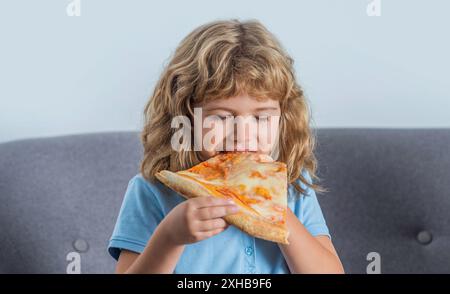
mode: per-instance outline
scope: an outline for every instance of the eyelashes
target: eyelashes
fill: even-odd
[[[235,117],[232,115],[221,116],[219,115],[215,115],[212,117],[216,120],[225,121],[228,119],[232,119]],[[271,116],[264,115],[260,115],[262,116],[255,116],[256,120],[259,122],[269,121],[270,117]]]
[[[232,115],[228,115],[224,116],[216,116],[218,119],[224,121],[228,119],[232,119],[235,117]]]

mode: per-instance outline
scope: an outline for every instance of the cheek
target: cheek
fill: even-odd
[[[209,151],[203,150],[199,152],[200,154],[200,159],[201,161],[205,161],[214,156],[218,153],[217,152],[211,151]]]
[[[218,121],[214,123],[217,127],[212,126],[214,127],[203,128],[201,132],[201,138],[204,151],[211,154],[215,151],[223,151],[221,150],[225,147],[222,147],[224,141],[226,137],[225,130],[225,124],[220,121]]]

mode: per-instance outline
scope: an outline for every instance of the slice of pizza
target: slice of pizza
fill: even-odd
[[[287,200],[287,169],[284,163],[274,161],[270,156],[251,152],[232,152],[230,153],[222,153],[187,170],[176,172],[165,170],[159,172],[155,175],[161,182],[186,198],[209,196],[231,199],[241,208],[238,213],[225,216],[224,219],[230,224],[253,236],[278,243],[288,244],[288,231],[286,222]]]

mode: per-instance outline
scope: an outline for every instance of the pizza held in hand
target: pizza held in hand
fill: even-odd
[[[270,156],[251,152],[233,152],[229,153],[222,153],[187,170],[176,172],[165,170],[159,172],[155,175],[161,182],[186,198],[210,196],[231,199],[241,208],[238,213],[225,216],[224,219],[230,224],[255,237],[283,244],[288,244],[288,237],[289,233],[286,222],[287,202],[287,171],[285,163],[274,161]]]

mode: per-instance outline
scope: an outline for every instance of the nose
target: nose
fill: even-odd
[[[258,146],[257,137],[258,125],[252,120],[238,120],[235,125],[235,134],[234,132],[235,140],[235,151],[257,151]]]

